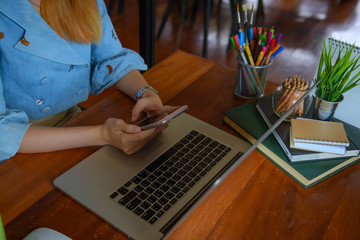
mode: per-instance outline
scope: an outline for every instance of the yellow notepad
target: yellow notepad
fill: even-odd
[[[341,146],[349,146],[349,142],[344,128],[343,123],[339,122],[323,121],[310,119],[291,119],[291,126],[292,134],[294,142],[312,143],[321,144]]]

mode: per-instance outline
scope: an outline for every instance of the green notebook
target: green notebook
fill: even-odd
[[[264,140],[265,141],[256,148],[261,152],[269,159],[305,188],[307,188],[348,167],[356,163],[360,158],[359,156],[350,158],[328,159],[323,159],[318,161],[295,163],[290,163],[289,159],[275,138],[272,134]],[[269,129],[256,108],[256,102],[254,101],[229,110],[224,113],[225,115],[224,122],[251,143],[253,143],[265,133]],[[360,145],[359,137],[356,144]]]

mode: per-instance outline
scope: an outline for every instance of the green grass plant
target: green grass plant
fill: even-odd
[[[345,92],[350,90],[360,84],[360,70],[355,75],[351,76],[356,70],[360,65],[359,61],[360,57],[359,54],[354,52],[355,44],[354,44],[347,48],[337,51],[337,49],[340,45],[333,47],[333,42],[330,42],[327,46],[324,39],[323,47],[319,46],[321,50],[321,56],[319,61],[317,77],[313,81],[320,81],[316,91],[317,96],[324,100],[332,102],[336,102],[340,100]],[[336,57],[336,61],[332,61],[334,57]],[[337,56],[334,55],[338,52]],[[355,55],[352,57],[353,53]],[[344,53],[343,55],[340,53]]]

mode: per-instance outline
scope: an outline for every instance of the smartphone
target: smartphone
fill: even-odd
[[[136,125],[141,127],[142,130],[147,130],[153,128],[159,127],[164,125],[170,122],[170,121],[184,112],[188,109],[188,106],[186,105],[174,109],[173,111],[163,113],[158,115],[154,115],[149,117],[147,117],[137,123],[136,124]]]

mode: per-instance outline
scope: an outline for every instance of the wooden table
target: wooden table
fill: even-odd
[[[357,164],[306,190],[256,150],[222,182],[170,235],[168,239],[326,239],[360,239],[360,165]],[[61,232],[74,239],[127,239],[124,235],[55,188],[53,184],[54,179],[98,149],[97,147],[84,148],[37,154],[19,154],[0,164],[0,209],[8,240],[21,239],[37,227],[49,227]],[[236,71],[184,52],[178,51],[143,74],[152,86],[158,89],[164,103],[174,105],[189,104],[188,113],[230,133],[235,134],[222,123],[223,111],[244,103],[248,101],[233,95],[233,88]],[[111,88],[99,101],[70,122],[66,126],[89,125],[99,124],[109,117],[119,117],[128,121],[133,103],[131,99]],[[268,81],[266,94],[273,92],[276,85]]]

